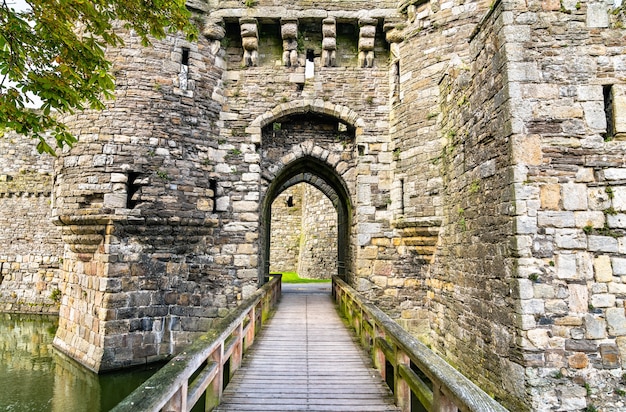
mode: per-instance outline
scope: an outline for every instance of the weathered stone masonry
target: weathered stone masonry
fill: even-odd
[[[62,292],[57,346],[92,369],[103,370],[164,358],[179,349],[258,286],[274,263],[270,249],[274,200],[299,183],[310,184],[330,201],[337,217],[337,272],[511,410],[581,410],[590,405],[607,411],[624,409],[622,374],[626,365],[625,264],[626,167],[624,162],[626,125],[626,45],[624,12],[611,1],[538,0],[520,1],[292,1],[259,0],[252,8],[235,1],[189,2],[204,35],[196,44],[172,37],[143,49],[129,32],[125,48],[109,51],[117,79],[117,96],[102,113],[85,112],[67,119],[81,141],[58,159],[53,175],[41,167],[32,175],[54,180],[52,246],[36,255],[50,256],[39,286],[14,274],[15,263],[27,245],[0,225],[7,252],[1,251],[4,298],[12,287],[27,299],[33,289],[49,296],[56,284]],[[34,196],[3,196],[1,206],[23,211]],[[37,206],[44,217],[45,190]],[[19,176],[18,168],[1,174]],[[59,252],[59,232],[66,249]]]
[[[60,230],[51,223],[50,218],[52,209],[50,196],[53,184],[53,159],[48,156],[38,156],[31,142],[23,140],[11,133],[7,133],[0,137],[0,188],[0,309],[6,312],[31,312],[58,313],[60,269],[63,247]]]

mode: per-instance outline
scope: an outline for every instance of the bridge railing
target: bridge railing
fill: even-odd
[[[354,329],[363,347],[370,352],[376,367],[393,392],[396,403],[403,412],[414,410],[423,410],[437,412],[472,411],[481,412],[503,412],[507,410],[459,372],[410,334],[377,307],[364,299],[352,288],[337,277],[333,277],[333,295],[342,313]]]
[[[239,368],[243,355],[252,344],[262,325],[277,304],[281,293],[281,275],[274,275],[272,279],[245,301],[232,313],[223,319],[213,328],[197,340],[185,351],[175,357],[114,408],[113,412],[155,411],[168,411],[189,412],[205,392],[206,402],[205,410],[210,410],[219,404],[223,391],[234,372]]]

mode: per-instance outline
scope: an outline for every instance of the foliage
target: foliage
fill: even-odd
[[[54,149],[47,144],[45,138],[48,131],[55,139],[58,147],[70,145],[76,141],[63,122],[57,118],[58,114],[68,114],[88,108],[99,109],[104,108],[103,99],[113,98],[114,78],[110,71],[111,63],[106,59],[104,51],[107,46],[120,46],[124,43],[116,31],[116,22],[120,20],[125,28],[133,30],[140,38],[143,45],[150,45],[150,38],[162,38],[168,33],[183,31],[191,40],[197,36],[197,30],[190,20],[190,13],[185,6],[185,0],[65,0],[61,1],[41,0],[24,0],[28,7],[20,11],[12,6],[12,0],[0,0],[0,124],[20,134],[38,139],[37,149],[54,155]],[[34,111],[37,101],[41,100],[39,109]]]

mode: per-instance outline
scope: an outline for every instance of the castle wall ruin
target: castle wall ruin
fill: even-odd
[[[624,162],[626,123],[626,48],[624,9],[611,1],[381,1],[323,2],[258,0],[251,8],[234,1],[189,2],[205,36],[193,44],[173,36],[144,49],[129,32],[123,49],[109,51],[117,79],[117,95],[105,111],[80,113],[67,118],[80,143],[59,157],[54,170],[38,167],[33,179],[54,179],[50,210],[45,207],[46,196],[10,196],[2,184],[20,174],[3,163],[0,203],[20,218],[27,207],[57,226],[10,236],[8,219],[0,221],[4,252],[0,251],[3,279],[16,278],[18,283],[0,285],[4,297],[11,288],[31,300],[28,290],[61,290],[60,327],[54,344],[95,371],[167,358],[259,286],[274,263],[270,252],[272,203],[297,183],[311,184],[329,200],[337,214],[337,272],[510,410],[580,410],[590,406],[611,410],[624,409],[622,376],[626,367],[625,261],[626,166]],[[53,241],[33,259],[48,265],[39,283],[17,277],[12,265],[26,249],[26,240],[44,231]]]

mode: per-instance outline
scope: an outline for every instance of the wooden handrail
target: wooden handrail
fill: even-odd
[[[411,398],[413,394],[426,410],[436,412],[468,411],[477,412],[503,412],[507,410],[472,382],[410,334],[383,312],[360,295],[352,288],[335,275],[333,279],[333,296],[341,312],[355,330],[360,342],[370,353],[376,366],[383,378],[390,386],[397,404],[403,412],[411,412]]]
[[[205,392],[206,402],[205,410],[211,410],[219,404],[224,386],[222,382],[227,382],[240,365],[243,355],[252,344],[261,327],[277,304],[281,293],[281,275],[273,275],[271,280],[247,299],[234,311],[219,322],[216,326],[196,340],[188,349],[179,354],[116,406],[112,411],[116,412],[147,411],[180,411],[189,412]]]

